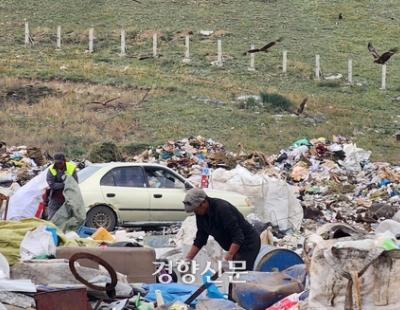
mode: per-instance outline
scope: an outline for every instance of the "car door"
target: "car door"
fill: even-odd
[[[144,168],[146,173],[148,184],[149,195],[151,212],[150,217],[152,221],[180,221],[185,219],[187,215],[184,209],[183,202],[185,195],[185,186],[184,179],[168,169],[156,166],[145,166]]]
[[[139,166],[122,166],[120,167],[116,167],[107,172],[102,178],[100,182],[101,190],[106,203],[112,205],[118,209],[120,220],[124,222],[133,222],[150,221],[150,208],[149,193],[146,187],[146,182],[143,168]]]

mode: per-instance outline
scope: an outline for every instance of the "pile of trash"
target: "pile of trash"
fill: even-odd
[[[372,223],[376,223],[382,219],[391,218],[400,207],[400,167],[382,162],[369,162],[371,152],[362,149],[342,137],[334,137],[331,141],[323,138],[311,140],[304,139],[296,142],[288,149],[275,156],[273,169],[269,169],[270,174],[278,176],[294,186],[304,210],[304,217],[321,222],[342,222],[354,225],[362,225],[364,229],[370,230]]]
[[[6,147],[5,142],[0,142],[0,193],[9,196],[16,191],[16,189],[22,186],[39,173],[47,162],[40,149],[35,147],[17,146],[19,147]]]
[[[283,181],[289,184],[303,207],[305,219],[311,219],[320,223],[333,222],[343,222],[355,225],[359,225],[368,230],[371,223],[376,223],[381,218],[389,218],[394,215],[400,204],[400,167],[382,162],[369,162],[371,152],[360,148],[345,137],[335,136],[330,140],[325,138],[311,139],[301,139],[293,143],[289,148],[281,150],[279,154],[268,156],[260,152],[246,152],[240,144],[236,153],[226,151],[223,144],[199,136],[175,141],[169,141],[164,145],[149,149],[133,159],[139,162],[158,162],[176,170],[198,186],[200,184],[202,168],[205,164],[210,170],[209,177],[209,188],[228,190],[244,194],[251,198],[256,205],[267,196],[266,184]]]
[[[205,163],[211,168],[220,168],[231,169],[235,167],[239,164],[244,167],[252,171],[259,170],[267,166],[267,159],[263,153],[257,152],[246,153],[241,145],[237,145],[239,149],[237,153],[227,151],[224,145],[213,140],[199,136],[197,137],[191,137],[176,141],[169,141],[165,144],[154,148],[150,148],[139,155],[134,157],[133,160],[139,162],[155,162],[163,164],[177,171],[184,176],[188,177],[194,174],[199,174],[201,170],[201,166]]]
[[[201,309],[227,309],[272,310],[361,308],[372,309],[379,305],[383,309],[398,309],[400,300],[393,292],[398,284],[400,237],[400,165],[370,161],[371,152],[358,147],[347,138],[335,136],[331,138],[301,139],[274,155],[268,156],[260,152],[248,152],[239,144],[237,152],[228,152],[223,144],[201,137],[191,137],[149,149],[131,159],[138,162],[161,163],[179,172],[195,185],[245,194],[256,208],[247,218],[259,233],[263,247],[255,263],[255,270],[242,275],[243,283],[233,283],[229,290],[230,275],[226,271],[216,274],[225,253],[211,236],[196,258],[199,268],[193,273],[195,281],[187,284],[191,272],[180,270],[180,265],[192,244],[197,230],[194,216],[189,216],[182,224],[151,232],[120,230],[111,233],[102,228],[96,229],[84,227],[84,212],[73,207],[66,208],[75,212],[71,223],[66,212],[55,223],[34,219],[19,219],[15,221],[0,221],[0,310],[3,303],[22,309],[40,309],[54,297],[72,309],[169,309],[174,310]],[[50,158],[42,155],[40,149],[23,147],[6,147],[0,142],[0,193],[18,200],[19,194],[13,192],[31,178],[38,175],[37,182],[24,187],[26,193],[32,187],[45,187],[45,169]],[[37,204],[41,197],[31,195],[33,203],[24,198],[17,204],[27,211],[25,204]],[[81,199],[66,200],[72,205],[83,206]],[[220,282],[211,283],[210,278],[213,274]],[[172,283],[162,283],[165,278],[171,279]],[[93,266],[93,262],[102,265],[100,269]],[[73,198],[79,196],[70,191]],[[206,173],[207,183],[203,182]]]

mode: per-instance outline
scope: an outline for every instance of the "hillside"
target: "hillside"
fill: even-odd
[[[373,63],[366,46],[370,40],[380,52],[400,44],[400,6],[397,0],[367,1],[349,0],[327,1],[318,0],[248,1],[141,0],[141,4],[131,0],[111,1],[46,0],[28,1],[1,0],[0,5],[0,138],[10,144],[38,145],[50,151],[64,149],[72,156],[84,156],[91,143],[111,140],[123,145],[135,143],[157,144],[162,141],[200,134],[220,141],[235,151],[240,142],[248,149],[274,153],[299,138],[339,135],[350,136],[361,147],[372,150],[374,159],[398,162],[400,145],[392,135],[400,129],[400,55],[394,55],[387,65],[387,90],[380,90],[381,66]],[[294,104],[290,111],[295,110],[304,97],[309,97],[305,115],[298,117],[292,113],[271,108],[253,108],[235,99],[242,95],[259,95],[261,92],[282,95]],[[281,36],[285,39],[266,54],[257,54],[255,58],[256,72],[248,72],[249,56],[241,55],[253,44],[260,46]],[[322,72],[325,77],[340,73],[344,77],[339,81],[314,81],[315,54],[320,54]],[[139,60],[141,56],[152,55],[152,32],[158,32],[160,58]],[[127,57],[119,57],[119,37],[121,27],[127,32]],[[217,39],[221,39],[225,63],[221,69],[210,64],[216,60]],[[191,64],[183,64],[185,36],[191,32]],[[24,19],[28,20],[34,45],[29,48],[24,48]],[[95,53],[87,53],[89,27],[95,28]],[[353,86],[346,83],[348,57],[353,59]],[[55,50],[57,24],[62,26],[62,50]],[[282,50],[288,50],[288,73],[282,74]],[[200,30],[214,30],[211,36],[199,35]],[[340,12],[344,19],[337,20]]]

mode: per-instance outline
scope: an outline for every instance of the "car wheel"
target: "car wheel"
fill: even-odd
[[[90,210],[87,214],[86,220],[86,224],[88,227],[92,227],[96,228],[103,227],[107,229],[109,231],[113,231],[115,228],[117,224],[117,218],[115,213],[110,207],[106,206],[97,206],[90,209]]]

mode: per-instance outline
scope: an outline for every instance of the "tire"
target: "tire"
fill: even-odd
[[[97,228],[102,227],[106,228],[109,231],[114,231],[117,224],[117,217],[115,213],[110,207],[102,205],[99,206],[94,207],[87,212],[86,222],[86,226],[91,227]]]

